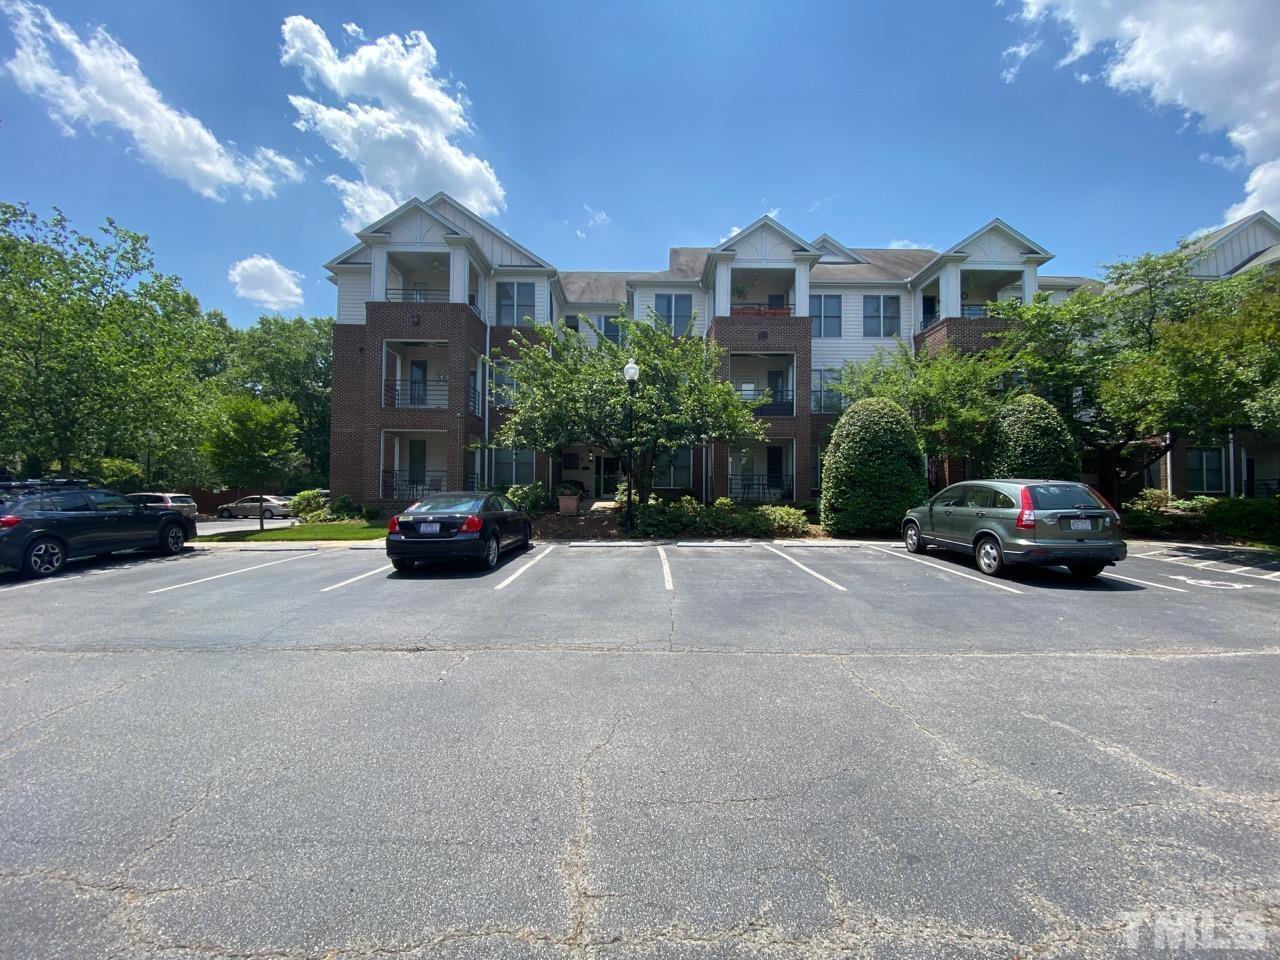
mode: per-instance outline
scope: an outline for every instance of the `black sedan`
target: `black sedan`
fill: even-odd
[[[481,492],[465,491],[433,493],[391,518],[386,539],[386,552],[396,570],[411,571],[417,562],[458,559],[474,560],[487,570],[497,566],[502,551],[511,548],[524,549],[530,546],[532,534],[531,518],[503,495]]]
[[[155,509],[134,503],[117,492],[68,484],[7,484],[0,488],[0,565],[18,568],[32,576],[43,577],[59,573],[69,558],[106,555],[119,550],[150,549],[169,555],[178,553],[189,538],[196,536],[196,520],[172,509]]]

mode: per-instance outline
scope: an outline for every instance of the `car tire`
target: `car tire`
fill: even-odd
[[[270,509],[262,510],[262,520],[270,520],[275,518],[274,512]]]
[[[1106,563],[1089,563],[1087,564],[1073,564],[1068,566],[1071,575],[1076,578],[1087,579],[1098,576],[1106,567]]]
[[[975,543],[974,554],[979,570],[987,576],[996,577],[1003,575],[1006,569],[1000,545],[997,539],[991,536],[983,536]]]
[[[218,511],[218,517],[225,520],[232,519],[234,514],[228,509],[223,508]]]
[[[491,536],[485,540],[484,553],[479,563],[483,569],[491,571],[497,567],[500,554],[500,545],[497,536]]]
[[[531,524],[525,523],[523,531],[523,535],[521,543],[521,550],[529,550],[532,546],[532,533]]]
[[[23,569],[26,574],[35,577],[47,577],[60,573],[65,564],[66,554],[62,543],[51,537],[39,537],[28,546],[24,556]]]
[[[161,529],[159,535],[159,551],[162,555],[171,556],[178,554],[184,548],[186,541],[185,533],[180,525],[176,523],[167,523]]]
[[[399,572],[409,572],[415,569],[416,563],[414,560],[406,558],[393,558],[391,562],[395,570]]]
[[[926,546],[922,539],[919,527],[916,523],[912,522],[904,525],[903,533],[905,545],[908,552],[914,554],[922,554],[926,552]]]

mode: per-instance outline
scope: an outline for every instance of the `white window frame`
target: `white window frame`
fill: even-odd
[[[1217,447],[1189,448],[1187,452],[1187,472],[1188,492],[1197,493],[1225,493],[1226,468],[1224,452],[1222,446]],[[1206,485],[1207,471],[1205,467],[1205,458],[1206,454],[1217,454],[1217,471],[1220,479],[1218,487],[1210,487]],[[1201,486],[1196,487],[1191,484],[1192,472],[1191,465],[1193,457],[1197,457],[1200,463],[1199,470]]]
[[[810,297],[809,310],[811,318],[811,338],[835,339],[843,337],[843,295],[817,292],[811,292]],[[818,298],[821,303],[819,314],[814,317],[813,310],[813,298]],[[827,313],[826,308],[833,299],[835,303],[836,309],[834,314]],[[835,333],[828,332],[827,322],[833,318],[835,324]],[[816,321],[816,331],[814,328],[814,321]]]
[[[666,490],[675,489],[693,489],[693,463],[691,447],[683,447],[671,452],[672,461],[667,463],[665,477],[660,475],[659,465],[655,464],[653,488]],[[689,484],[675,484],[674,479],[674,471],[676,467],[674,460],[675,456],[687,453],[689,458],[688,468],[689,472]]]
[[[864,338],[884,339],[897,337],[901,338],[902,328],[902,305],[903,297],[898,294],[864,294],[862,303],[863,319],[863,327],[862,334]],[[893,299],[897,301],[898,310],[897,314],[898,328],[895,333],[885,333],[885,317],[884,304],[887,299]],[[875,334],[868,334],[866,329],[867,319],[866,305],[868,300],[879,300],[877,320],[879,333]]]
[[[692,332],[693,324],[693,298],[692,293],[685,293],[665,291],[654,293],[654,313],[661,318],[665,326],[675,334],[679,336],[686,335]],[[687,298],[689,302],[689,309],[684,329],[676,329],[676,321],[679,315],[676,309],[676,300],[682,297]],[[663,297],[668,298],[670,314],[663,314],[658,308],[658,300]]]
[[[536,452],[529,448],[501,448],[495,447],[493,451],[492,464],[492,483],[496,486],[510,486],[536,482]],[[528,480],[518,479],[522,459],[526,459],[529,476]],[[499,454],[510,458],[506,464],[499,465]],[[505,476],[498,472],[503,469],[507,472]]]
[[[826,413],[837,414],[843,411],[844,403],[844,396],[834,388],[834,383],[838,382],[841,369],[837,368],[811,368],[810,413]],[[837,405],[835,409],[827,409],[825,401],[827,396],[833,396],[837,398]],[[813,395],[816,390],[818,397],[818,407],[814,408]]]
[[[532,281],[514,280],[495,281],[495,298],[494,309],[496,326],[522,326],[525,315],[529,317],[529,324],[536,322],[536,283]],[[501,314],[501,291],[504,286],[511,287],[513,317],[511,322],[503,321]],[[523,287],[529,288],[529,297],[528,301],[522,301],[520,295]],[[530,310],[526,315],[521,312],[521,302],[526,302]]]

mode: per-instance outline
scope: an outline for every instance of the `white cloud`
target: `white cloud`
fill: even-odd
[[[740,233],[742,228],[738,226],[732,226],[727,233],[719,239],[719,243],[723,243],[730,238]]]
[[[581,228],[575,230],[575,234],[579,240],[587,240],[587,235]]]
[[[892,239],[887,246],[891,249],[927,249],[928,245],[915,242],[909,239]]]
[[[303,174],[297,163],[268,148],[258,148],[250,157],[223,143],[198,119],[168,104],[143,72],[137,59],[101,26],[84,39],[43,6],[22,0],[0,0],[0,8],[9,18],[15,41],[15,55],[3,65],[22,91],[45,101],[51,118],[67,136],[75,136],[77,123],[94,130],[100,126],[114,127],[128,134],[142,159],[205,197],[220,200],[225,189],[237,189],[247,198],[271,197],[280,183],[301,181]]]
[[[505,206],[505,191],[489,163],[457,146],[453,139],[473,132],[468,113],[470,104],[461,85],[435,75],[438,54],[423,31],[412,31],[403,37],[393,33],[362,44],[345,56],[339,54],[318,25],[303,16],[292,16],[283,21],[281,63],[298,68],[309,91],[332,95],[340,102],[335,106],[311,97],[295,95],[288,98],[298,114],[297,128],[318,133],[339,156],[356,166],[358,180],[334,175],[325,180],[337,190],[346,210],[345,227],[357,230],[414,195],[425,197],[443,189],[482,215],[496,214]]]
[[[260,253],[245,258],[232,265],[228,273],[228,279],[234,286],[236,295],[267,309],[278,311],[299,306],[303,303],[303,294],[299,281],[305,277],[302,273],[288,269],[269,256]]]
[[[807,209],[807,213],[814,213],[841,197],[841,194],[835,194],[815,200],[811,203]]]
[[[765,211],[765,215],[773,219],[777,219],[781,211],[779,207],[772,207]]]
[[[608,224],[612,221],[610,217],[604,210],[596,210],[584,202],[583,207],[589,216],[587,227],[594,227]]]
[[[1006,48],[1001,56],[1010,63],[1001,73],[1001,80],[1007,84],[1014,82],[1025,60],[1039,49],[1042,44],[1038,41],[1026,41]]]
[[[354,39],[365,41],[367,38],[362,28],[357,24],[353,22],[347,22],[342,24],[342,28],[347,35]]]
[[[1021,19],[1036,28],[1051,23],[1063,29],[1072,46],[1059,65],[1072,64],[1093,54],[1106,61],[1090,74],[1118,91],[1144,94],[1159,106],[1172,107],[1197,117],[1204,131],[1223,131],[1251,169],[1245,185],[1246,197],[1225,212],[1224,223],[1260,209],[1280,210],[1280,4],[1250,0],[1218,0],[1210,5],[1196,0],[1022,0]]]

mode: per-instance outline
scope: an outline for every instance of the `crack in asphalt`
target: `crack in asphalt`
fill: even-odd
[[[591,765],[610,745],[621,722],[621,714],[615,716],[607,735],[588,750],[576,773],[574,788],[576,827],[568,839],[560,865],[569,901],[571,926],[569,935],[565,942],[577,956],[585,955],[587,930],[597,916],[596,901],[607,894],[597,892],[591,889],[591,868],[592,817],[594,802],[593,786],[589,771]]]
[[[177,665],[170,665],[159,670],[126,679],[108,688],[41,715],[13,729],[0,739],[0,744],[8,743],[24,731],[55,717],[102,699],[130,686],[174,670]],[[3,755],[0,759],[6,759],[8,755]]]

